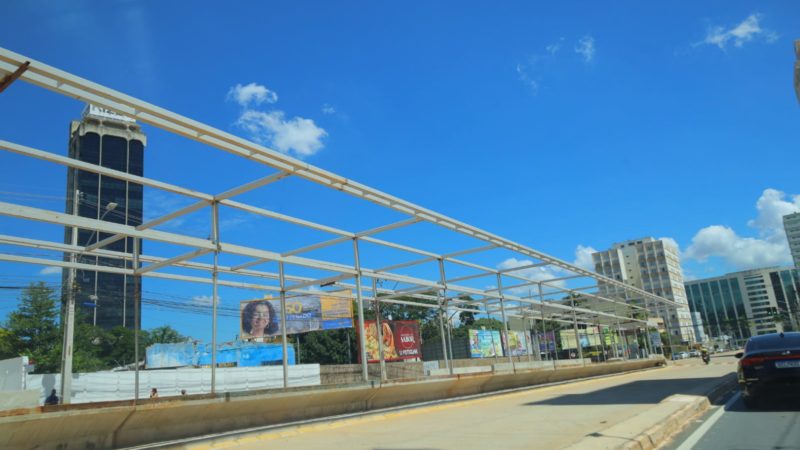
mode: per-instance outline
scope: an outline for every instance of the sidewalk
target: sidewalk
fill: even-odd
[[[415,408],[383,411],[336,420],[320,421],[292,426],[277,427],[183,443],[175,443],[169,448],[202,449],[219,448],[260,449],[268,442],[271,449],[327,449],[334,448],[365,449],[387,448],[398,449],[435,449],[538,448],[545,449],[568,448],[576,449],[651,448],[652,444],[639,444],[642,433],[649,432],[647,439],[662,439],[707,406],[707,396],[725,381],[729,381],[735,367],[727,357],[718,357],[707,367],[699,359],[682,361],[664,368],[519,391],[500,395],[441,403]]]

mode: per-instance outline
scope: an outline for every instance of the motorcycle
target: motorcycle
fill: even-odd
[[[710,355],[706,353],[702,355],[702,361],[707,365],[709,364],[710,360]]]

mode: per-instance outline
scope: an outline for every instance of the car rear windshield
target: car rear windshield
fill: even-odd
[[[767,350],[793,348],[800,348],[800,333],[792,333],[790,334],[786,334],[782,337],[778,335],[761,336],[750,340],[746,345],[746,351]]]

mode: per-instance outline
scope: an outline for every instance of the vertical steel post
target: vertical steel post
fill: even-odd
[[[76,271],[74,265],[77,259],[75,251],[70,253],[69,260],[72,265],[69,270],[66,300],[67,300],[62,317],[64,332],[62,347],[61,370],[61,395],[62,405],[71,403],[72,368],[73,362],[74,331],[75,309]],[[78,209],[80,192],[76,189],[74,195],[72,209],[73,216],[78,216]],[[78,227],[73,227],[71,239],[72,246],[78,246]]]
[[[653,353],[652,348],[652,343],[650,338],[649,319],[649,306],[648,302],[647,297],[644,298],[645,316],[645,337],[644,341],[648,359],[649,359],[651,354]]]
[[[385,382],[387,379],[386,367],[383,348],[382,319],[380,308],[380,302],[377,289],[377,279],[372,277],[372,294],[375,301],[375,309],[376,327],[378,335],[378,354],[379,361],[381,382]]]
[[[211,206],[212,216],[212,234],[211,236],[215,249],[213,256],[212,281],[212,337],[211,370],[211,393],[213,396],[216,392],[216,378],[217,356],[217,319],[218,297],[218,260],[220,244],[219,241],[219,221],[218,202],[214,201]]]
[[[577,324],[577,318],[574,301],[574,297],[572,297],[572,292],[570,292],[570,297],[573,316],[573,324],[576,341],[576,345],[578,353],[578,357],[580,358],[583,365],[585,366],[585,362],[583,359],[583,355],[582,346],[579,338],[579,334]]]
[[[440,333],[442,341],[442,349],[446,367],[449,371],[450,375],[453,375],[454,370],[452,362],[452,354],[451,352],[448,359],[448,354],[447,341],[444,326],[443,316],[447,314],[445,309],[447,304],[447,288],[444,268],[443,259],[439,257],[438,262],[440,277],[440,282],[443,287],[440,294],[439,312],[440,316]]]
[[[133,259],[134,281],[134,351],[135,378],[134,383],[135,388],[134,397],[134,406],[137,402],[139,397],[139,341],[141,320],[140,313],[141,274],[137,273],[140,264],[139,260],[140,248],[140,238],[133,238]]]
[[[505,311],[504,302],[504,296],[502,284],[502,277],[500,273],[496,273],[497,285],[501,310],[501,315],[503,323],[503,328],[505,332],[505,340],[508,353],[508,357],[510,364],[511,362],[512,370],[515,374],[516,369],[513,357],[511,354],[510,347],[509,329]],[[501,348],[502,346],[502,338],[501,340]]]
[[[368,363],[366,354],[364,316],[362,297],[362,278],[358,242],[358,238],[353,238],[354,260],[354,265],[356,272],[355,278],[356,284],[356,296],[359,325],[359,353],[361,357],[362,375],[364,382],[369,382]]]
[[[449,371],[451,375],[453,373],[453,369],[448,358],[446,341],[446,337],[444,329],[444,322],[443,318],[444,314],[443,307],[443,301],[441,300],[441,296],[439,296],[439,320],[440,336],[442,341],[442,345],[443,357],[445,362],[445,366]]]
[[[493,333],[490,332],[494,331],[489,329],[491,337],[492,345],[492,351],[494,354],[494,359],[496,363],[498,358],[495,349],[496,348]],[[487,318],[491,318],[488,308],[488,304],[489,303],[485,302],[483,303],[485,314]]]
[[[280,313],[281,325],[282,351],[283,387],[288,388],[288,355],[287,332],[286,303],[285,278],[284,265],[283,261],[278,263],[279,271],[280,297],[280,303],[281,309]]]
[[[664,318],[665,324],[667,331],[668,339],[670,350],[670,358],[674,358],[674,348],[672,340],[672,332],[670,322],[668,318],[669,314],[669,310],[665,305],[664,310],[665,311]]]

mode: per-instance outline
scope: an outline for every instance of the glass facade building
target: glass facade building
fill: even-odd
[[[783,224],[793,261],[796,268],[800,268],[800,212],[795,213],[783,216]]]
[[[144,150],[146,139],[139,126],[132,120],[90,105],[84,112],[82,119],[71,123],[69,141],[69,158],[136,175],[143,176]],[[142,185],[77,169],[69,168],[67,180],[67,213],[132,226],[141,225],[143,216],[143,192]],[[78,318],[108,329],[117,326],[134,327],[135,308],[141,295],[134,285],[134,277],[122,274],[77,269],[74,286]],[[79,254],[77,261],[82,264],[132,268],[131,258],[119,259]],[[112,235],[87,229],[77,229],[77,242],[79,246],[88,246]],[[133,238],[125,238],[103,247],[105,251],[133,253]],[[68,226],[65,230],[65,243],[72,244],[74,228]],[[66,271],[63,278],[68,279]]]
[[[686,291],[691,311],[699,313],[702,317],[706,333],[714,339],[729,338],[739,342],[755,335],[800,329],[798,322],[800,315],[800,271],[793,268],[767,268],[727,274],[721,277],[691,281],[686,283]]]

